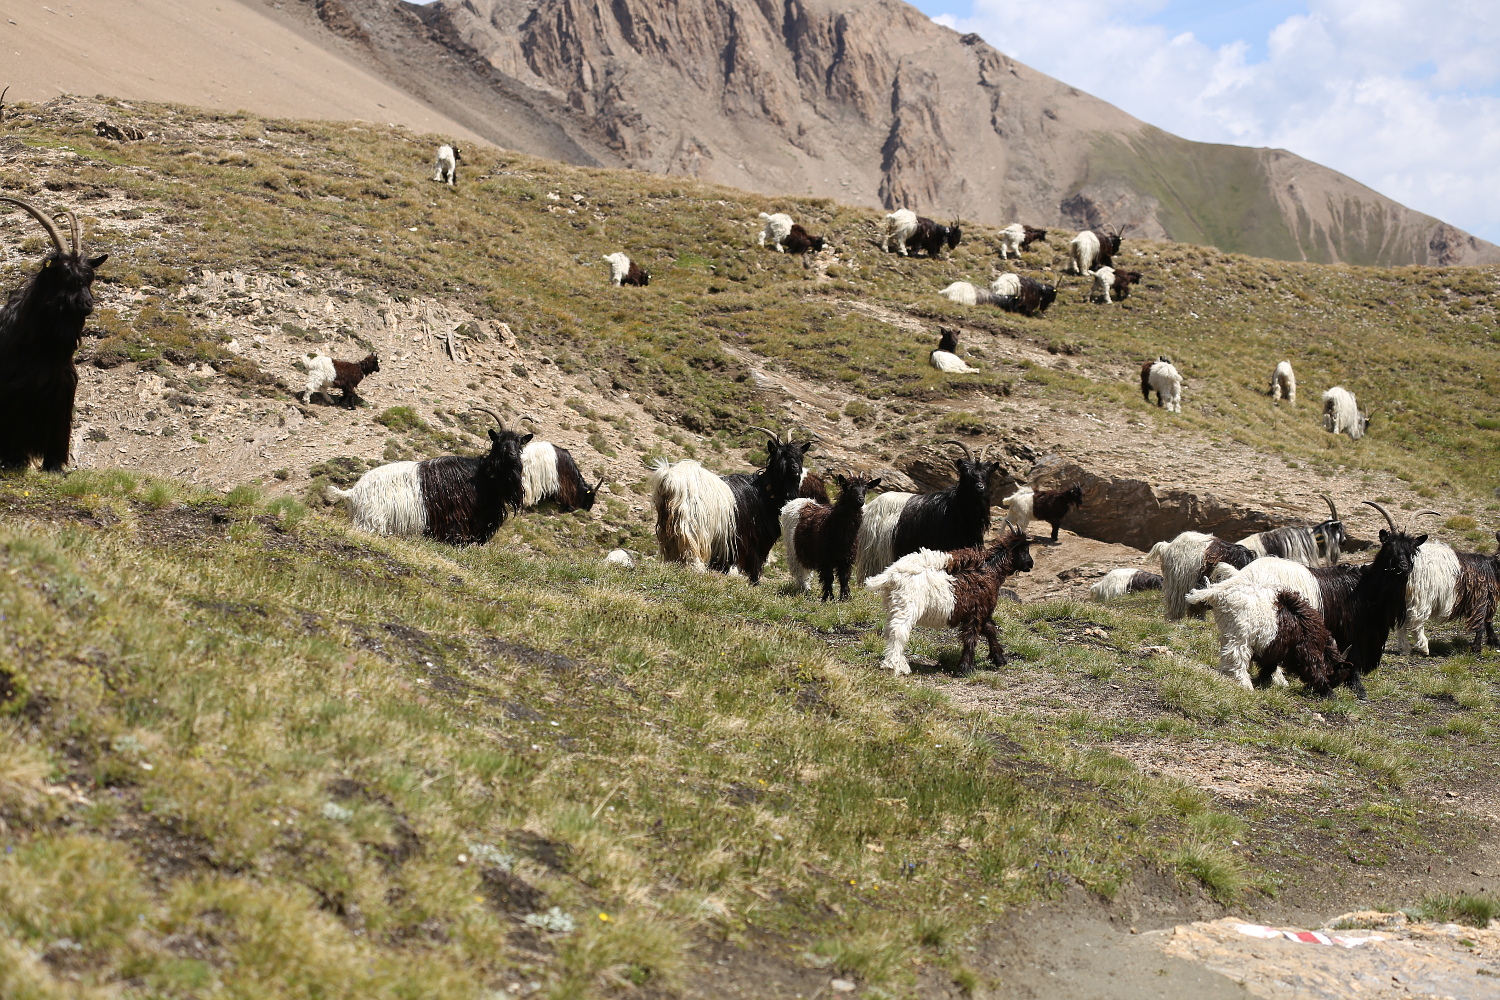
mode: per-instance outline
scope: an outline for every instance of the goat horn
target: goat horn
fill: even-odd
[[[961,441],[955,440],[944,440],[941,444],[950,444],[958,446],[964,453],[967,459],[972,462],[975,461],[974,455],[965,443]]]
[[[771,439],[777,443],[781,443],[781,436],[776,432],[757,425],[748,425],[749,429],[758,430],[768,435]]]
[[[1362,504],[1371,506],[1378,510],[1384,517],[1387,522],[1390,529],[1393,534],[1399,533],[1390,513],[1383,506],[1376,502],[1372,501],[1361,501]]]
[[[1336,521],[1341,520],[1334,502],[1328,494],[1320,494],[1327,504],[1330,510],[1331,520]]]
[[[471,411],[483,412],[489,415],[496,421],[497,425],[504,429],[504,421],[495,411],[484,407],[474,406],[467,408]]]
[[[0,202],[12,204],[25,210],[45,227],[59,255],[66,255],[62,240],[54,222],[39,209],[30,203],[17,199],[5,197],[0,197]]]
[[[67,213],[70,223],[73,251],[74,255],[81,258],[81,227],[76,213],[71,210]]]
[[[1412,514],[1408,520],[1407,531],[1409,533],[1417,518],[1424,516],[1442,516],[1441,513],[1433,510],[1424,510]]]

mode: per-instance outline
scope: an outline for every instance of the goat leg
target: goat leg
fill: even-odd
[[[998,639],[997,629],[992,617],[984,623],[981,630],[988,643],[991,663],[997,669],[1005,666],[1008,661],[1005,653]]]
[[[837,568],[837,572],[840,589],[840,602],[846,602],[850,601],[851,597],[849,582],[851,567],[848,565],[842,565]]]
[[[1049,522],[1052,528],[1051,535],[1051,541],[1054,545],[1059,541],[1060,522]]]
[[[827,602],[833,600],[833,587],[834,573],[832,567],[826,567],[819,570],[821,585],[821,594],[820,601]]]
[[[979,636],[979,629],[965,628],[963,636],[963,643],[961,657],[958,665],[960,674],[964,677],[970,677],[974,672],[974,663],[975,653]]]

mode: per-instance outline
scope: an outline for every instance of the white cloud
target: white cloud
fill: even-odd
[[[1310,0],[1307,13],[1288,17],[1268,33],[1264,58],[1252,61],[1250,39],[1210,48],[1190,33],[1173,34],[1149,19],[1163,4],[1122,4],[1115,0],[974,0],[970,16],[936,19],[960,31],[979,33],[999,49],[1036,68],[1113,103],[1142,119],[1190,139],[1285,148],[1342,172],[1399,201],[1498,243],[1500,236],[1500,144],[1500,5],[1452,0]]]

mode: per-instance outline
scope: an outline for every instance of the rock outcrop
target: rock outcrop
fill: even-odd
[[[975,35],[959,35],[898,0],[444,0],[423,6],[386,0],[303,0],[337,42],[457,119],[503,146],[577,162],[684,175],[771,194],[827,196],[858,205],[910,207],[934,217],[1076,228],[1103,223],[1129,227],[1138,236],[1175,239],[1276,258],[1387,264],[1500,263],[1500,248],[1410,210],[1339,174],[1283,151],[1194,143],[1170,135],[1004,55]]]

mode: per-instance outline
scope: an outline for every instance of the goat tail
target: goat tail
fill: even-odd
[[[1149,551],[1145,561],[1150,562],[1154,562],[1160,566],[1163,562],[1163,553],[1167,550],[1170,545],[1170,541],[1163,541],[1154,544]]]
[[[325,500],[331,504],[335,504],[352,496],[354,491],[341,489],[330,483],[326,484],[323,492]]]
[[[759,218],[764,220],[768,220],[772,217],[767,213],[761,212],[757,214]]]
[[[1191,607],[1203,605],[1213,607],[1214,599],[1217,595],[1215,586],[1209,586],[1189,591],[1185,598],[1186,604]]]

